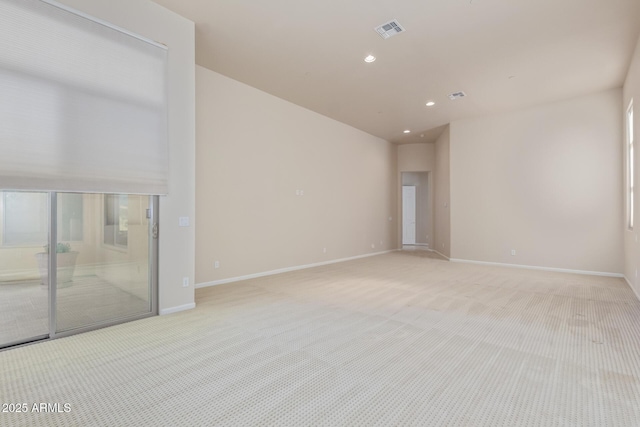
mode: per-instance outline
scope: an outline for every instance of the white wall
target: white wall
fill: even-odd
[[[190,216],[193,225],[195,217],[195,61],[194,23],[148,0],[59,0],[64,4],[133,32],[162,43],[168,46],[168,80],[170,167],[169,196],[160,198],[159,303],[161,312],[177,308],[187,308],[194,304],[194,287],[182,288],[182,277],[189,277],[193,284],[194,274],[194,252],[195,232],[193,227],[178,228],[178,216]]]
[[[433,171],[435,166],[435,145],[432,143],[419,143],[415,144],[407,144],[397,145],[398,168],[398,172],[420,172]]]
[[[640,163],[638,160],[640,153],[640,93],[640,40],[639,38],[629,71],[624,85],[623,92],[622,108],[625,115],[630,102],[633,98],[634,104],[634,133],[635,157],[634,161],[635,183],[634,188],[638,190],[638,176],[640,173]],[[624,270],[625,276],[631,284],[633,289],[640,298],[640,283],[638,277],[638,269],[640,269],[640,236],[638,236],[640,227],[640,191],[635,190],[634,211],[635,211],[634,220],[635,229],[631,231],[627,229],[627,216],[625,211],[623,215],[624,229],[625,266]],[[626,144],[626,131],[622,141],[623,148]],[[626,191],[624,191],[625,199],[626,202]]]
[[[451,258],[613,273],[623,272],[622,215],[622,101],[621,90],[616,89],[565,101],[500,115],[452,122],[450,129],[451,187]],[[516,249],[516,256],[511,255],[511,249]]]
[[[197,67],[197,200],[196,281],[203,284],[303,265],[384,251],[396,248],[396,150],[390,143],[201,67]],[[305,195],[296,195],[296,190],[303,190]],[[218,270],[213,267],[216,260],[220,262]]]
[[[433,249],[450,258],[451,239],[450,234],[450,131],[448,126],[435,143],[435,167],[433,176],[434,186],[434,242]]]

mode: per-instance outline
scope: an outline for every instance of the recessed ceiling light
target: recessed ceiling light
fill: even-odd
[[[402,132],[406,134],[410,133],[410,130],[405,130]]]
[[[369,56],[365,57],[364,61],[368,63],[374,62],[376,59],[376,57],[372,55],[367,55]]]
[[[426,103],[426,106],[430,107],[435,105],[435,102],[431,101],[430,101]]]

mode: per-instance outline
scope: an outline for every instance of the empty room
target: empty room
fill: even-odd
[[[399,1],[113,0],[0,0],[0,426],[640,426],[640,261],[637,133],[640,126],[633,107],[640,102],[640,1],[403,0]]]

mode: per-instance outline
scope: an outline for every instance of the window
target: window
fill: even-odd
[[[122,195],[108,194],[104,196],[104,244],[121,248],[127,248],[128,244],[128,195]]]
[[[3,191],[0,194],[0,216],[2,224],[1,236],[3,246],[40,246],[48,241],[48,200],[47,193]],[[58,230],[58,241],[83,241],[83,199],[81,194],[67,193],[58,193],[58,208],[57,212]]]
[[[75,193],[58,193],[57,219],[58,225],[58,241],[83,241],[83,195]]]
[[[46,193],[2,191],[0,199],[0,216],[2,220],[2,246],[40,246],[46,243],[48,238],[48,213],[47,215],[48,203]]]
[[[634,224],[634,149],[633,108],[633,102],[632,100],[627,110],[626,120],[627,140],[627,186],[628,190],[627,197],[627,206],[628,228],[632,231]]]

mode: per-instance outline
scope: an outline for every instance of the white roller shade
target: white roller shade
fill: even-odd
[[[166,100],[166,48],[41,0],[0,0],[0,188],[9,189],[152,194],[167,194],[168,156]]]

